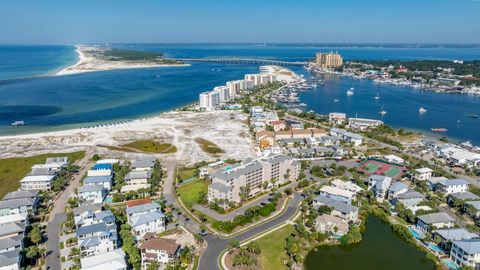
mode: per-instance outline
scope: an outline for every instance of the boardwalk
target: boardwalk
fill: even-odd
[[[289,66],[294,65],[303,66],[308,64],[308,62],[302,61],[295,61],[295,62],[275,60],[247,58],[165,58],[165,60],[169,60],[182,62],[189,63],[212,63],[235,64],[249,64],[272,65]]]

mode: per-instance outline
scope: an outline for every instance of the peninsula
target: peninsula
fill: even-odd
[[[163,59],[163,53],[155,52],[150,52],[108,48],[97,46],[91,46],[77,45],[76,50],[79,59],[77,63],[61,70],[56,73],[57,76],[64,75],[69,75],[88,72],[136,68],[166,67],[175,66],[185,66],[188,65],[177,61]]]

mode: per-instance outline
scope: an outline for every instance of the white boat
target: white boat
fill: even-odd
[[[11,124],[13,126],[21,126],[25,125],[25,122],[23,121],[16,121]]]
[[[349,90],[345,93],[349,96],[355,95],[353,94],[355,93],[351,90]]]
[[[424,113],[428,111],[424,108],[424,107],[420,107],[419,110],[420,113]]]
[[[380,98],[378,94],[378,91],[377,94],[374,98],[375,100],[379,100]]]
[[[334,102],[339,102],[341,100],[337,99],[334,99]]]
[[[382,108],[380,112],[379,112],[382,116],[386,114],[387,114],[387,110],[386,112],[383,108],[383,105]]]

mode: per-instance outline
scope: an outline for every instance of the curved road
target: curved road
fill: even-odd
[[[301,195],[297,192],[293,192],[293,199],[289,201],[287,209],[280,215],[262,224],[248,230],[240,234],[230,238],[225,239],[217,237],[213,235],[209,235],[204,237],[208,244],[208,248],[204,252],[200,258],[198,270],[216,270],[220,269],[218,265],[218,258],[224,249],[226,249],[230,240],[235,239],[243,241],[257,235],[270,229],[290,219],[295,215],[300,204],[302,200]]]

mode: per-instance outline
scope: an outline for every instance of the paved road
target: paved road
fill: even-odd
[[[46,259],[46,269],[50,269],[54,270],[61,269],[59,246],[60,224],[64,222],[66,218],[66,214],[64,212],[65,207],[68,203],[68,199],[75,196],[75,190],[80,184],[82,177],[92,165],[90,159],[93,153],[90,148],[85,154],[84,158],[76,163],[81,168],[78,174],[76,174],[55,202],[53,207],[49,215],[49,221],[47,225]]]
[[[294,192],[293,197],[284,213],[277,217],[247,231],[236,236],[227,239],[219,238],[215,236],[211,235],[206,236],[205,239],[208,243],[208,247],[205,251],[200,258],[199,265],[199,270],[213,270],[220,269],[218,265],[218,258],[224,249],[226,249],[230,240],[235,239],[242,241],[257,235],[283,223],[288,220],[294,217],[299,206],[302,200],[302,198],[298,192]]]

